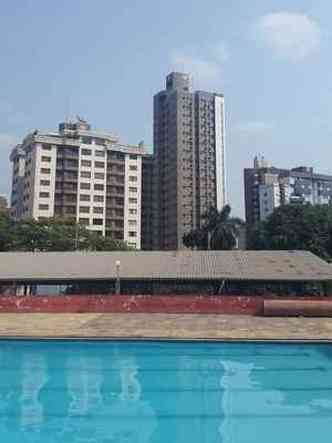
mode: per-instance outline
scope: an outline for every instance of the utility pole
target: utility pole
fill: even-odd
[[[116,295],[120,295],[121,290],[120,283],[120,266],[121,264],[119,260],[117,260],[115,264],[116,268],[116,276],[115,287],[115,291]]]

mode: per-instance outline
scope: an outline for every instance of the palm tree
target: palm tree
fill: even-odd
[[[231,209],[230,205],[226,205],[220,212],[216,208],[212,207],[202,216],[203,224],[201,228],[195,229],[184,235],[183,240],[185,246],[198,249],[229,250],[236,248],[241,227],[244,226],[244,222],[240,218],[230,217]]]

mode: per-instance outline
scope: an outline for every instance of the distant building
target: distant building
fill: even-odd
[[[248,168],[244,170],[245,201],[246,219],[247,223],[251,225],[265,219],[273,213],[274,209],[284,204],[293,203],[327,204],[332,202],[332,176],[314,173],[313,168],[307,167],[298,167],[291,169],[284,169],[276,168],[268,164],[264,158],[259,159],[256,157],[254,161],[254,168]]]
[[[131,146],[120,143],[118,138],[113,135],[91,130],[90,124],[79,118],[77,121],[61,123],[57,132],[48,132],[36,131],[28,135],[21,144],[14,148],[10,157],[13,164],[13,170],[11,204],[13,216],[17,219],[26,218],[43,219],[51,217],[59,217],[72,218],[101,235],[128,242],[130,246],[141,249],[141,241],[142,157],[147,155],[142,146]]]
[[[192,92],[189,74],[173,72],[166,77],[166,89],[154,95],[154,230],[153,235],[154,249],[167,250],[183,249],[183,235],[191,230],[200,226],[202,222],[202,215],[212,206],[222,209],[226,202],[225,167],[225,117],[224,96],[220,94],[201,91]]]

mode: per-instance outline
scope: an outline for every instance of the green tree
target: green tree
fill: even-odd
[[[236,247],[241,227],[244,226],[244,222],[238,218],[230,216],[231,212],[231,207],[227,204],[220,212],[216,208],[212,207],[202,216],[203,223],[201,228],[195,229],[184,235],[183,240],[185,246],[187,247],[201,249],[224,250],[231,250]]]
[[[9,251],[12,240],[12,227],[13,223],[8,214],[0,212],[0,251]]]
[[[54,218],[38,221],[31,219],[27,219],[19,221],[12,221],[2,217],[0,220],[0,246],[1,250],[21,251],[61,251],[84,250],[96,251],[119,250],[131,250],[125,242],[103,237],[96,233],[87,229],[84,225],[76,224],[76,220]]]
[[[277,208],[267,219],[267,220],[252,228],[248,237],[250,249],[292,250],[307,250],[327,260],[332,260],[332,205],[290,204]]]

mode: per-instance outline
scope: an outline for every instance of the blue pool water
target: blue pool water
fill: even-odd
[[[1,341],[0,346],[0,442],[9,443],[39,442],[122,443],[295,443],[332,443],[332,345],[210,343],[114,342],[39,342]]]

